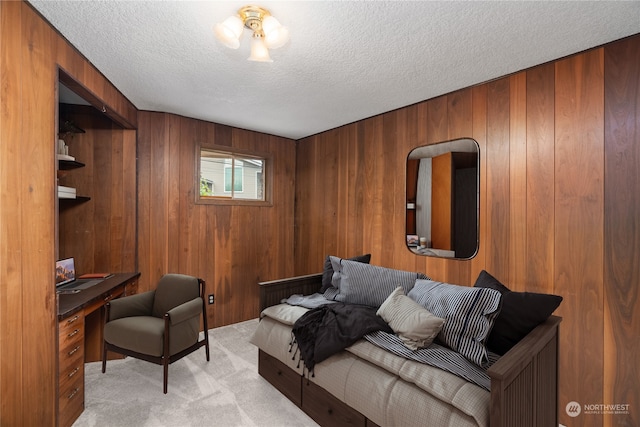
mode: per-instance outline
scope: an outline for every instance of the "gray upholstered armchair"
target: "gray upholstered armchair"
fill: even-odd
[[[206,351],[206,360],[210,361],[206,307],[204,299],[205,291],[205,283],[202,279],[180,274],[167,274],[160,279],[156,290],[112,300],[106,306],[106,315],[104,327],[104,341],[102,359],[102,373],[106,372],[107,350],[158,364],[164,366],[163,391],[167,394],[168,365],[203,346]],[[201,314],[203,318],[204,330],[204,339],[199,340],[200,322]]]

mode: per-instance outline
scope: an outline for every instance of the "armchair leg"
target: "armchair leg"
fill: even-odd
[[[163,390],[164,394],[167,394],[168,388],[168,368],[169,362],[167,357],[166,356],[163,360],[163,371],[164,369],[163,378]]]
[[[103,342],[102,361],[102,373],[105,373],[106,371],[107,353],[107,347],[105,342]]]

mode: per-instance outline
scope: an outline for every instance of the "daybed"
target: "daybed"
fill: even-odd
[[[313,295],[326,286],[323,282],[323,273],[259,283],[261,319],[251,341],[259,348],[259,374],[322,426],[358,425],[363,426],[477,426],[503,427],[530,426],[534,427],[557,426],[557,366],[559,317],[550,316],[528,333],[486,370],[490,391],[473,382],[433,366],[398,356],[363,339],[315,365],[310,373],[292,350],[292,325],[310,309],[281,302],[293,295]]]

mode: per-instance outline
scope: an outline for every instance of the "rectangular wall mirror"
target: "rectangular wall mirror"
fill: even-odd
[[[464,138],[418,147],[412,150],[407,157],[406,178],[406,245],[414,254],[459,259],[471,259],[478,251],[479,183],[479,147],[476,141],[470,138]]]

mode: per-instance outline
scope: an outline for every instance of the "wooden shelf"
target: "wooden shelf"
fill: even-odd
[[[59,164],[59,170],[69,170],[84,167],[85,165],[86,164],[73,160],[66,160],[60,159],[58,160]]]
[[[59,198],[59,205],[61,206],[65,205],[66,206],[70,206],[79,204],[87,202],[91,200],[91,198],[87,196],[78,196],[75,198]]]

